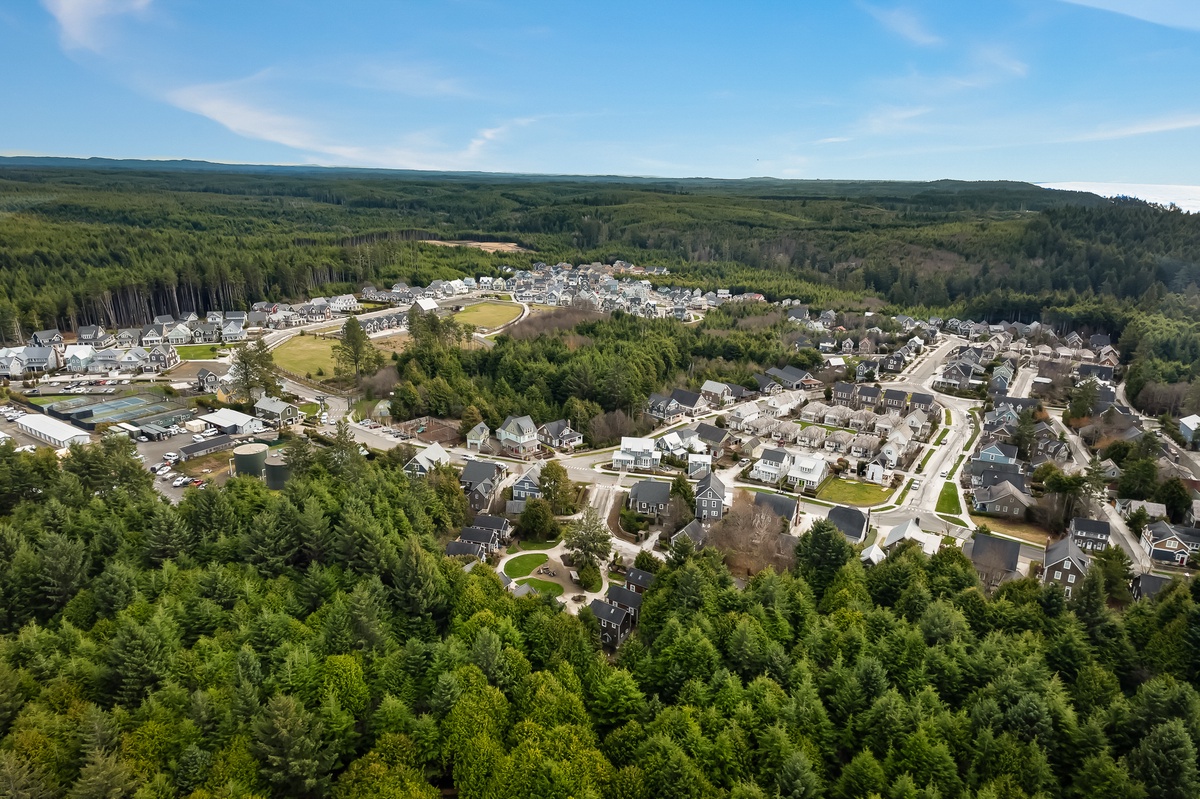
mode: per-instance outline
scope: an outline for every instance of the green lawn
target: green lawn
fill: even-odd
[[[453,317],[460,323],[474,325],[478,328],[493,329],[516,319],[521,314],[521,307],[515,304],[496,302],[482,302],[467,307]]]
[[[948,426],[942,430],[937,439],[935,443],[937,445],[941,445],[947,437],[949,430]]]
[[[967,528],[972,526],[962,518],[946,515],[939,514],[939,518],[948,523]]]
[[[927,450],[925,455],[917,467],[916,470],[917,473],[922,473],[924,469],[934,450],[931,446]]]
[[[273,351],[275,363],[281,368],[297,374],[319,377],[318,371],[322,371],[324,376],[332,376],[334,370],[333,347],[336,342],[332,339],[322,338],[307,336],[294,336]]]
[[[298,409],[310,417],[315,416],[319,413],[320,407],[318,403],[314,402],[307,402],[299,404]]]
[[[948,409],[944,409],[944,423],[949,426],[952,422],[951,411],[947,408]]]
[[[65,395],[50,395],[48,396],[37,396],[27,397],[28,402],[39,407],[44,407],[69,398],[71,398]]]
[[[955,484],[950,481],[946,481],[943,485],[938,498],[936,509],[939,514],[944,514],[955,515],[962,512],[961,502]]]
[[[517,543],[508,548],[510,552],[545,550],[550,549],[557,545],[561,539],[556,538],[552,540],[544,541],[522,539]]]
[[[504,566],[504,573],[511,578],[519,578],[528,576],[538,567],[547,562],[548,556],[542,553],[529,553],[531,554],[520,555],[506,562]]]
[[[860,506],[870,506],[882,504],[892,493],[891,488],[882,488],[874,484],[845,480],[838,478],[826,482],[819,491],[817,495],[820,499],[841,504]]]
[[[527,578],[516,581],[520,585],[530,585],[542,594],[546,594],[552,597],[556,598],[562,595],[564,591],[564,587],[556,583],[536,578]]]
[[[212,360],[218,357],[217,352],[220,347],[215,344],[200,344],[196,345],[187,345],[176,347],[176,350],[181,360]]]

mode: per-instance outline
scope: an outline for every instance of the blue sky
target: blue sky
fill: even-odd
[[[573,2],[217,0],[6,0],[0,8],[0,153],[200,159],[249,163],[289,163],[555,173],[733,177],[1017,179],[1044,182],[1200,185],[1200,3],[1196,0],[1013,0],[869,2]]]

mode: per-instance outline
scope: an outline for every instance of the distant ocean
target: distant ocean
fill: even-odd
[[[1072,182],[1039,183],[1038,185],[1046,188],[1089,192],[1107,197],[1122,196],[1129,196],[1165,206],[1173,203],[1184,211],[1200,212],[1200,185],[1151,184]]]

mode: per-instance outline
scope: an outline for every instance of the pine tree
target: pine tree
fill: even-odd
[[[296,797],[317,799],[328,793],[331,772],[336,756],[323,741],[324,726],[292,696],[277,694],[269,700],[262,714],[254,723],[253,751],[259,762],[262,775],[281,799]]]
[[[136,781],[128,766],[119,758],[93,750],[88,756],[77,780],[68,795],[68,799],[124,799],[131,794],[136,785]]]
[[[795,551],[797,572],[809,583],[818,598],[822,597],[840,568],[847,563],[852,554],[852,550],[842,534],[834,525],[826,520],[822,519],[814,522],[808,533],[800,539]]]
[[[1144,784],[1149,795],[1155,799],[1191,799],[1200,794],[1200,779],[1196,766],[1197,750],[1181,719],[1172,719],[1154,727],[1148,736],[1141,741],[1128,756],[1129,771],[1132,777]]]

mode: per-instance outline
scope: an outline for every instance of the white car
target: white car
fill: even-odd
[[[169,463],[179,460],[179,455],[174,452],[168,452],[163,455],[163,460]]]
[[[939,472],[939,477],[944,478],[948,476],[949,471],[948,469],[944,469]]]
[[[192,480],[187,475],[181,475],[172,482],[173,487],[179,488]]]
[[[215,428],[209,428],[202,433],[202,435],[205,439],[209,439],[214,437],[218,435],[219,431]]]
[[[192,440],[197,443],[201,443],[201,442],[205,441],[205,437],[200,434],[195,434],[192,436]]]
[[[173,471],[168,471],[159,477],[163,482],[173,479],[178,475]]]

